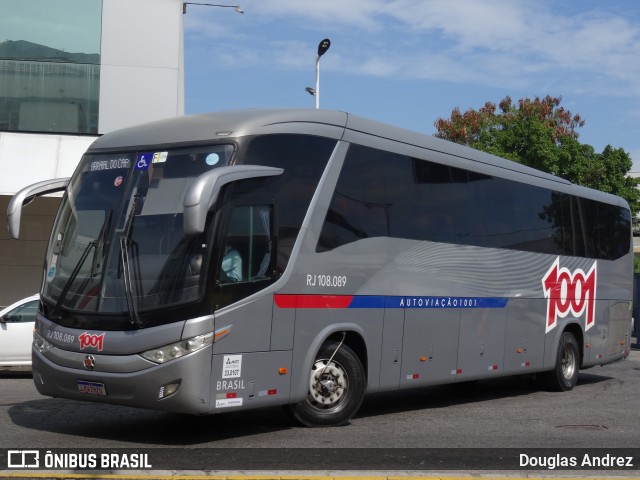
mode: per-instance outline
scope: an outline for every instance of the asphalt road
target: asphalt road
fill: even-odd
[[[263,463],[271,450],[300,449],[313,453],[322,465],[322,455],[329,456],[345,449],[432,449],[444,448],[495,449],[592,449],[631,448],[640,452],[640,351],[635,349],[627,360],[581,372],[578,385],[572,392],[556,393],[541,391],[526,378],[512,378],[373,395],[366,398],[359,413],[347,427],[310,429],[296,425],[281,408],[277,408],[199,417],[42,397],[36,391],[29,375],[0,373],[0,448],[82,449],[185,448],[201,455],[216,449],[243,449],[243,468],[251,468],[251,454]],[[342,460],[353,463],[368,461],[359,454]]]

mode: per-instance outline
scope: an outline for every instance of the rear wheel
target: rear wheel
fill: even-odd
[[[309,375],[309,385],[307,398],[303,401],[290,407],[291,411],[295,418],[303,424],[309,426],[337,426],[347,424],[358,410],[363,400],[366,386],[364,369],[358,357],[348,346],[333,341],[323,345],[317,355]]]
[[[569,332],[564,332],[559,342],[555,368],[551,371],[545,373],[544,378],[545,383],[548,389],[556,391],[568,391],[574,388],[578,381],[580,359],[578,342],[573,334]]]

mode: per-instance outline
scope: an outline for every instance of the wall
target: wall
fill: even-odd
[[[177,0],[104,0],[103,5],[99,126],[99,133],[106,133],[113,130],[141,123],[184,114],[183,79],[183,47],[182,2]]]

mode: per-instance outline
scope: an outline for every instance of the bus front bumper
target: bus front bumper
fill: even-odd
[[[169,411],[180,413],[203,414],[209,413],[211,367],[212,349],[209,347],[163,364],[155,364],[147,362],[146,368],[136,371],[120,371],[116,368],[111,368],[109,372],[94,370],[90,370],[92,359],[86,359],[82,353],[82,360],[78,360],[78,368],[58,364],[35,349],[32,352],[32,367],[34,383],[39,393],[48,396],[95,402],[107,403]],[[112,365],[131,363],[132,356],[95,356],[93,360],[97,364],[105,360]]]

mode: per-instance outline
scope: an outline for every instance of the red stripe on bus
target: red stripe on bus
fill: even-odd
[[[307,295],[285,294],[276,294],[274,297],[274,301],[279,308],[348,308],[352,300],[353,296],[351,295]]]
[[[297,295],[279,294],[275,294],[274,297],[275,304],[280,308],[296,308],[296,303]]]

